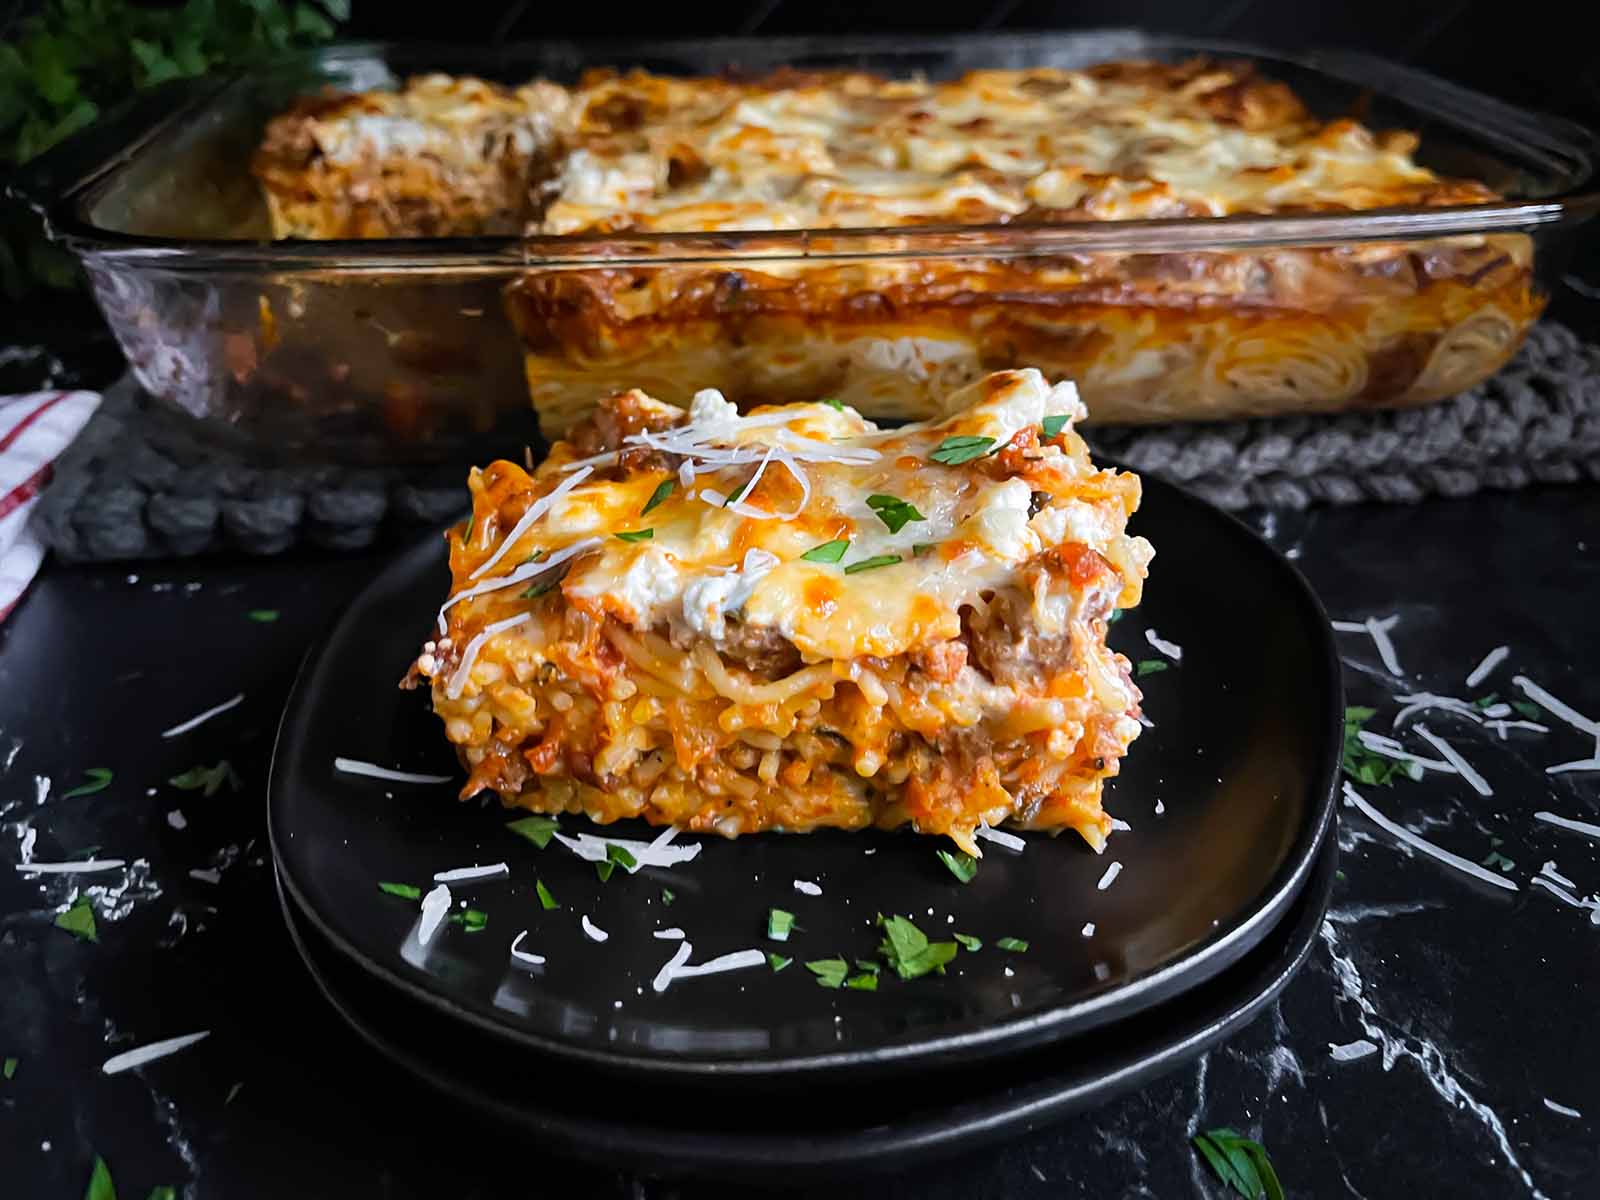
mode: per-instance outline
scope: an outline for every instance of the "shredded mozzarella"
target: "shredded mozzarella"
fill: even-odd
[[[113,1056],[102,1064],[103,1074],[111,1075],[142,1066],[148,1063],[174,1054],[205,1039],[211,1033],[206,1030],[153,1043]]]
[[[189,731],[242,703],[245,694],[239,693],[226,701],[202,712],[191,718],[162,732],[161,738],[168,739]]]
[[[27,874],[65,874],[94,873],[118,869],[125,866],[125,859],[89,859],[85,860],[52,863],[32,861],[15,864],[16,871]]]
[[[495,864],[452,869],[436,873],[432,877],[435,883],[454,883],[504,877],[508,877],[510,873],[508,863],[503,862]]]
[[[582,914],[580,922],[583,932],[592,940],[598,943],[603,943],[608,939],[609,934],[593,924],[587,914]]]
[[[421,912],[417,932],[418,941],[420,945],[426,946],[447,916],[451,903],[451,895],[449,887],[444,884],[440,884],[425,895],[421,902]]]
[[[456,671],[451,676],[446,687],[446,695],[451,699],[459,698],[482,646],[493,636],[508,629],[521,625],[531,620],[532,613],[523,613],[487,625],[468,642]]]
[[[1535,819],[1595,838],[1600,839],[1600,825],[1593,824],[1563,817],[1548,811],[1539,811],[1534,814]]]
[[[1159,652],[1176,662],[1181,662],[1183,655],[1182,646],[1160,637],[1154,628],[1148,628],[1145,632],[1145,636],[1148,643]]]
[[[391,782],[426,784],[451,782],[451,776],[405,772],[390,769],[366,761],[336,756],[334,760],[334,770],[344,773],[374,778]]]
[[[1106,890],[1115,881],[1122,869],[1122,864],[1118,861],[1113,861],[1106,869],[1096,885],[1098,890]]]
[[[1484,778],[1445,739],[1434,734],[1424,725],[1419,723],[1416,727],[1417,734],[1432,745],[1478,793],[1484,796],[1493,796],[1493,790]]]
[[[1600,723],[1579,713],[1525,676],[1518,675],[1513,677],[1513,683],[1536,703],[1575,728],[1592,736],[1600,737]]]
[[[1509,647],[1505,645],[1500,645],[1491,650],[1468,675],[1465,680],[1465,685],[1470,688],[1478,686],[1509,654]]]
[[[615,846],[628,851],[635,861],[635,865],[626,869],[631,875],[646,866],[669,868],[696,858],[703,848],[700,843],[679,846],[669,844],[677,830],[673,830],[670,835],[665,832],[650,843],[627,839],[609,838],[583,833],[571,837],[558,833],[554,835],[557,840],[579,857],[589,862],[601,862],[607,859],[607,846]]]
[[[527,937],[528,931],[523,929],[516,937],[510,947],[510,955],[514,960],[531,965],[542,965],[547,961],[544,956],[522,951],[519,948],[523,940]]]
[[[548,493],[532,503],[522,517],[505,536],[494,553],[468,575],[468,579],[476,579],[488,572],[514,545],[527,530],[568,492],[584,480],[593,470],[593,466],[584,466],[564,479]]]
[[[660,969],[652,981],[652,989],[658,993],[665,991],[670,984],[677,969],[686,963],[692,952],[692,944],[686,941],[682,941],[673,955]]]
[[[1386,817],[1367,801],[1346,781],[1342,788],[1347,803],[1354,805],[1370,819],[1398,839],[1427,855],[1492,885],[1506,890],[1520,891],[1515,882],[1448,851],[1421,837]]]
[[[187,827],[188,822],[186,817],[181,810],[173,810],[168,812],[167,817],[167,822],[172,829],[179,831],[183,830]]]

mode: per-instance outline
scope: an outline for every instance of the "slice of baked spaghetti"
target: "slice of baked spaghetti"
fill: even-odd
[[[431,684],[433,704],[470,774],[463,795],[491,789],[507,804],[547,812],[581,812],[602,823],[628,816],[728,836],[759,831],[903,826],[951,837],[969,851],[981,825],[1076,830],[1098,850],[1111,827],[1100,794],[1141,725],[1129,662],[1105,644],[1111,611],[1138,603],[1152,547],[1124,530],[1141,494],[1136,475],[1096,468],[1072,424],[1084,415],[1074,387],[1023,369],[989,375],[950,399],[945,420],[884,430],[829,400],[740,413],[716,391],[699,392],[687,413],[633,390],[605,401],[532,475],[504,460],[472,473],[473,517],[449,535],[453,589],[406,682]]]

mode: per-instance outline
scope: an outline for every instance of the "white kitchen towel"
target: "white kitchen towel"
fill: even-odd
[[[99,394],[85,391],[55,391],[0,397],[0,622],[5,620],[32,581],[44,557],[45,545],[30,527],[31,515],[51,477],[53,464],[88,421],[100,403]]]

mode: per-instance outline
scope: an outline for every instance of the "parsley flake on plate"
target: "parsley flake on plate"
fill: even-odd
[[[177,1193],[175,1188],[170,1185],[158,1185],[152,1189],[145,1200],[177,1200]]]
[[[1055,414],[1044,417],[1041,423],[1041,429],[1046,440],[1052,439],[1060,435],[1069,422],[1070,418],[1067,414]]]
[[[816,982],[821,986],[832,989],[838,989],[844,984],[849,968],[845,960],[836,958],[805,962],[805,967],[816,976]]]
[[[771,940],[780,941],[787,941],[794,926],[794,913],[776,908],[769,909],[767,928],[767,937]]]
[[[838,411],[843,412],[846,406],[838,399],[831,397],[824,397],[817,402],[828,406]]]
[[[1538,721],[1542,714],[1542,710],[1532,702],[1524,700],[1513,700],[1509,702],[1514,710],[1524,718],[1530,721]]]
[[[898,563],[902,561],[901,555],[878,555],[848,565],[843,569],[846,576]]]
[[[1419,765],[1369,751],[1361,742],[1360,735],[1364,723],[1376,712],[1373,708],[1361,706],[1350,706],[1345,709],[1344,732],[1341,766],[1344,772],[1359,784],[1388,786],[1396,775],[1405,775],[1414,779],[1421,779],[1422,769]]]
[[[247,618],[258,623],[272,623],[278,621],[280,614],[279,610],[273,609],[257,609],[248,611]]]
[[[1481,712],[1491,707],[1499,701],[1498,693],[1491,692],[1487,695],[1481,697],[1471,702],[1471,706],[1475,709]]]
[[[926,519],[912,504],[900,498],[884,494],[872,494],[867,499],[866,503],[878,516],[891,533],[897,533],[907,524],[914,521],[925,521]]]
[[[380,881],[378,885],[379,889],[386,894],[409,900],[420,901],[422,894],[421,889],[415,886],[401,883]]]
[[[997,443],[994,437],[969,436],[953,436],[945,439],[928,455],[931,461],[945,465],[961,465],[981,457],[988,453]]]
[[[920,557],[924,554],[937,548],[938,543],[914,543],[912,547],[913,557]]]
[[[666,906],[670,906],[676,898],[674,893],[671,889],[663,888],[661,892],[661,897],[662,903]]]
[[[96,1154],[93,1165],[90,1179],[84,1194],[84,1200],[116,1200],[116,1190],[109,1168],[103,1159]]]
[[[969,883],[976,875],[978,868],[978,859],[964,852],[940,849],[935,852],[942,863],[947,867],[952,875],[963,884]]]
[[[541,814],[520,819],[506,824],[507,829],[531,842],[540,849],[546,848],[559,826],[557,820],[553,817]]]
[[[780,972],[792,963],[793,959],[789,957],[785,957],[772,952],[768,952],[766,957],[771,968],[774,973]]]
[[[542,880],[536,880],[536,893],[542,907],[546,911],[558,909],[560,906]]]
[[[469,908],[450,916],[450,922],[464,926],[466,932],[478,932],[486,928],[488,921],[488,915],[480,910]]]
[[[1170,665],[1167,661],[1160,659],[1148,659],[1139,661],[1136,665],[1136,677],[1142,678],[1148,675],[1162,672],[1168,670]]]
[[[634,855],[624,847],[613,843],[608,843],[606,847],[606,859],[595,863],[596,869],[601,881],[608,881],[616,866],[621,866],[626,870],[631,870],[637,866],[637,861]]]
[[[656,487],[647,501],[640,511],[641,516],[645,515],[665,501],[674,490],[675,482],[672,478],[666,478]]]
[[[178,775],[169,778],[167,783],[181,790],[202,790],[205,797],[212,797],[226,782],[234,792],[240,789],[242,782],[228,760],[222,760],[212,767],[196,766]]]
[[[98,943],[98,938],[93,909],[88,900],[80,897],[70,908],[56,915],[53,923],[58,928],[68,931],[81,940]]]
[[[800,556],[802,560],[821,563],[837,563],[841,560],[849,545],[849,539],[836,539],[817,545]]]
[[[626,543],[637,543],[653,539],[653,528],[644,528],[639,530],[615,532],[613,536],[617,539]]]
[[[878,979],[876,973],[860,973],[845,980],[844,986],[854,990],[877,991]]]
[[[10,1080],[14,1078],[19,1062],[18,1058],[14,1057],[6,1057],[0,1068],[0,1072],[6,1080]]]
[[[1002,950],[1019,953],[1027,953],[1030,945],[1028,941],[1009,936],[1000,938],[996,942],[996,947]]]
[[[1241,1196],[1253,1200],[1284,1200],[1285,1194],[1265,1149],[1260,1143],[1243,1137],[1228,1128],[1219,1128],[1196,1135],[1192,1140],[1193,1144],[1219,1179]]]
[[[957,932],[953,934],[954,939],[969,952],[976,952],[982,949],[983,943],[981,939],[975,936]]]
[[[1482,860],[1480,865],[1492,869],[1498,869],[1504,872],[1508,872],[1515,868],[1515,861],[1497,851],[1492,851]]]
[[[880,954],[902,979],[912,980],[944,967],[959,952],[955,941],[933,943],[908,919],[897,916],[879,919],[886,936],[879,948]]]
[[[62,798],[69,799],[95,794],[104,790],[109,786],[115,776],[112,769],[104,767],[93,767],[84,769],[83,774],[88,781],[65,793]]]

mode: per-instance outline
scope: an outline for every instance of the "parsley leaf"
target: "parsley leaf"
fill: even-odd
[[[1070,420],[1069,414],[1055,414],[1044,417],[1041,423],[1041,429],[1046,440],[1052,439],[1059,436]]]
[[[666,906],[670,906],[675,900],[675,894],[671,889],[663,888],[661,894],[662,903]]]
[[[767,937],[772,940],[779,941],[787,941],[794,926],[794,913],[772,907],[769,911],[767,927]]]
[[[958,954],[958,946],[954,941],[933,943],[910,921],[903,917],[893,916],[880,921],[886,936],[879,948],[880,953],[902,979],[911,980],[940,969]]]
[[[969,952],[976,952],[982,949],[983,943],[978,937],[957,932],[953,934],[954,939]]]
[[[846,406],[838,399],[831,397],[826,397],[819,400],[819,403],[826,405],[838,411],[843,412]]]
[[[240,789],[242,782],[228,760],[222,760],[212,767],[196,766],[167,780],[170,785],[183,790],[203,790],[204,797],[211,797],[226,783],[236,792]]]
[[[560,906],[542,880],[536,880],[536,893],[542,907],[546,911],[559,909]]]
[[[925,553],[937,548],[938,543],[914,543],[912,547],[913,557],[920,557]]]
[[[151,1191],[145,1200],[177,1200],[177,1193],[174,1187],[167,1185],[157,1185]]]
[[[891,533],[896,533],[907,524],[914,521],[926,521],[925,517],[910,503],[897,497],[884,494],[872,494],[867,499],[866,503],[878,516]]]
[[[1136,665],[1136,677],[1141,678],[1151,674],[1158,673],[1168,670],[1170,665],[1167,661],[1160,659],[1149,659],[1139,661]]]
[[[505,828],[531,842],[540,849],[546,848],[559,826],[556,818],[542,814],[527,817],[508,823]]]
[[[1497,851],[1491,851],[1489,855],[1481,861],[1481,865],[1493,869],[1497,869],[1507,873],[1515,867],[1515,861]]]
[[[846,576],[901,562],[902,558],[898,555],[879,555],[847,565],[844,569]]]
[[[1125,610],[1118,608],[1113,610],[1107,619],[1108,625],[1113,625],[1122,619],[1125,614]]]
[[[836,958],[806,962],[805,967],[814,974],[819,985],[831,989],[838,989],[843,985],[849,969],[844,959]]]
[[[645,528],[640,530],[615,532],[614,537],[621,541],[628,543],[635,543],[653,539],[653,528]]]
[[[113,1180],[107,1164],[100,1156],[96,1155],[93,1166],[91,1176],[84,1194],[84,1200],[116,1200],[116,1192]]]
[[[1191,1141],[1220,1180],[1246,1200],[1284,1200],[1285,1193],[1264,1147],[1259,1143],[1241,1136],[1230,1129],[1219,1128],[1196,1135]]]
[[[1472,707],[1481,712],[1491,707],[1498,702],[1498,693],[1492,692],[1471,702]]]
[[[771,968],[774,973],[780,972],[792,963],[793,959],[788,957],[784,957],[772,952],[768,952],[766,957]]]
[[[10,1080],[14,1078],[16,1070],[19,1064],[18,1058],[14,1057],[6,1057],[2,1066],[0,1064],[0,1072],[6,1080]]]
[[[640,512],[641,516],[647,514],[666,500],[674,490],[675,481],[669,477],[661,482],[654,490]]]
[[[630,870],[637,866],[637,861],[634,855],[624,847],[608,843],[606,847],[606,859],[595,863],[596,869],[601,881],[608,881],[616,866],[621,866],[626,870]]]
[[[1002,950],[1019,953],[1026,953],[1029,948],[1029,942],[1015,937],[1002,937],[996,941],[996,947]]]
[[[106,789],[114,779],[114,772],[108,767],[92,767],[84,770],[83,775],[89,781],[65,793],[62,799],[70,799],[95,794]]]
[[[594,865],[598,876],[601,882],[608,882],[615,869],[616,863],[612,860],[608,858],[607,859],[595,862]]]
[[[58,928],[68,931],[81,940],[97,943],[98,938],[93,909],[88,900],[80,897],[72,907],[56,916],[53,923]]]
[[[746,492],[750,486],[751,480],[746,480],[731,491],[724,502],[725,508],[739,501]]]
[[[452,914],[449,918],[451,922],[464,926],[466,932],[479,932],[487,926],[488,916],[484,911],[468,908],[458,913]]]
[[[928,455],[931,461],[945,465],[961,465],[984,456],[996,443],[996,438],[981,436],[953,436],[945,439]]]
[[[821,563],[836,563],[841,560],[849,545],[849,539],[836,539],[817,545],[800,556],[803,560]]]
[[[1543,711],[1534,703],[1524,700],[1513,700],[1509,702],[1514,710],[1524,718],[1530,721],[1539,721]]]
[[[378,888],[386,894],[410,900],[420,901],[422,894],[421,889],[413,885],[391,882],[378,882]]]
[[[955,877],[963,884],[969,883],[976,875],[978,868],[978,860],[971,855],[964,852],[941,849],[935,851],[938,857]]]
[[[532,584],[526,589],[520,593],[518,598],[527,599],[533,599],[541,597],[556,589],[563,582],[566,572],[564,571],[556,577]]]
[[[271,609],[257,609],[248,611],[247,616],[251,621],[261,623],[272,623],[278,621],[280,614],[279,610]]]
[[[861,973],[845,980],[845,987],[857,990],[876,991],[878,983],[877,974]]]
[[[1397,774],[1404,774],[1414,779],[1421,777],[1422,768],[1417,765],[1372,752],[1362,745],[1359,737],[1363,723],[1375,713],[1374,709],[1362,706],[1350,706],[1345,709],[1344,738],[1341,762],[1342,770],[1359,784],[1388,786]]]

